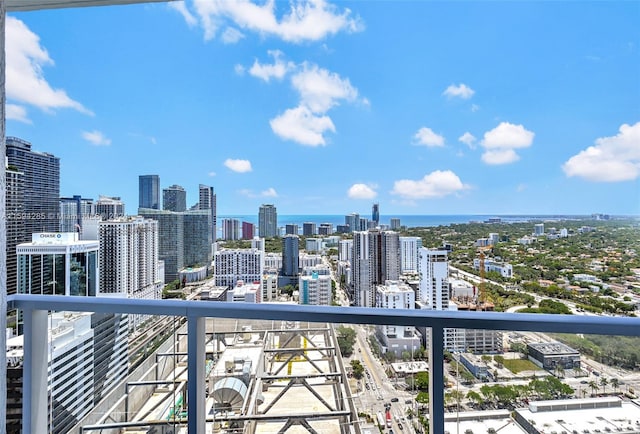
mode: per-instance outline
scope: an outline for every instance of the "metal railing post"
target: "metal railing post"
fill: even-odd
[[[188,347],[187,352],[188,356],[188,391],[187,395],[188,417],[188,433],[204,433],[206,420],[205,407],[206,398],[205,393],[205,318],[199,316],[191,315],[187,317],[188,323]]]
[[[23,419],[22,433],[48,433],[48,407],[47,403],[48,399],[47,387],[48,381],[47,367],[48,363],[48,333],[47,326],[48,312],[44,310],[34,310],[26,309],[24,313],[24,349],[23,372],[23,401],[22,405]]]
[[[431,327],[430,335],[429,358],[429,425],[430,433],[444,433],[444,332],[444,328],[440,325],[435,325]]]

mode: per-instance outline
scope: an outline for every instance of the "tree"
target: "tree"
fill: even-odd
[[[418,372],[415,376],[415,384],[416,388],[420,390],[427,391],[429,388],[429,373],[427,372]]]
[[[359,360],[352,360],[351,363],[352,370],[354,378],[359,379],[363,378],[364,374],[364,367]]]
[[[420,404],[428,404],[429,402],[429,394],[426,392],[422,391],[418,393],[416,397],[416,401]]]
[[[601,385],[603,389],[603,393],[606,393],[606,387],[609,383],[607,379],[605,377],[601,377],[599,381],[600,387]]]
[[[353,347],[355,343],[356,338],[356,334],[355,330],[349,327],[341,326],[336,329],[338,345],[342,355],[348,358],[353,352]]]
[[[591,380],[588,384],[588,385],[592,390],[592,395],[595,395],[595,391],[596,393],[599,387],[595,380]]]
[[[612,378],[610,381],[611,386],[614,388],[614,393],[617,393],[617,390],[619,386],[619,380],[616,378]]]
[[[483,399],[480,394],[472,390],[471,390],[467,393],[466,398],[473,402],[476,405],[480,405],[483,401]]]

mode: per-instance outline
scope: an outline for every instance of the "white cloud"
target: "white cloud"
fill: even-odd
[[[485,133],[481,144],[485,149],[482,159],[486,164],[495,165],[506,164],[514,162],[520,158],[514,150],[530,147],[536,134],[531,131],[526,130],[522,125],[517,125],[506,122],[501,122],[497,127]]]
[[[236,74],[241,76],[244,75],[245,71],[245,67],[243,65],[237,64],[234,66],[234,70]]]
[[[361,183],[356,183],[350,187],[347,194],[350,199],[372,199],[377,196],[377,192],[374,190],[375,186],[371,186]]]
[[[208,173],[208,176],[211,177],[215,177],[217,175],[215,171],[212,171]]]
[[[267,82],[269,82],[271,78],[283,79],[289,70],[293,69],[296,66],[291,62],[286,62],[282,60],[283,53],[278,50],[271,50],[267,53],[274,58],[274,64],[260,64],[256,59],[248,72],[253,76],[261,79]]]
[[[527,185],[522,183],[516,186],[516,191],[518,192],[522,192],[526,190],[527,189]]]
[[[271,128],[281,139],[291,140],[306,146],[323,146],[327,144],[323,134],[327,131],[335,132],[335,127],[332,121],[328,116],[315,114],[305,106],[299,106],[292,109],[287,109],[283,114],[278,116],[270,121]]]
[[[19,121],[24,123],[31,124],[32,122],[28,117],[26,108],[23,106],[12,104],[7,103],[5,107],[6,111],[6,118],[9,119]]]
[[[185,1],[172,1],[168,3],[169,8],[173,9],[182,15],[186,22],[189,27],[195,27],[198,23],[197,18],[187,9]]]
[[[472,104],[471,107],[471,111],[475,113],[476,112],[481,108],[476,104]]]
[[[89,131],[82,132],[82,137],[87,141],[96,146],[107,146],[111,145],[111,139],[107,138],[103,133],[97,130]]]
[[[395,181],[392,194],[398,195],[406,199],[438,198],[463,191],[470,188],[468,185],[462,183],[459,177],[453,172],[449,170],[442,171],[438,170],[428,174],[418,180],[401,180]]]
[[[264,35],[274,36],[286,41],[296,43],[319,40],[342,31],[353,32],[359,31],[364,27],[358,17],[352,17],[349,9],[340,9],[324,0],[295,0],[286,3],[273,0],[268,0],[259,5],[248,0],[194,0],[195,9],[205,33],[205,40],[214,38],[219,28],[227,22],[232,22],[235,26]],[[277,7],[285,4],[289,5],[290,9],[279,17]]]
[[[244,189],[238,190],[240,194],[249,198],[273,198],[278,197],[278,194],[274,188],[271,187],[257,194],[252,191],[253,190],[248,189]]]
[[[437,134],[430,129],[426,127],[421,127],[414,136],[414,143],[420,145],[424,145],[430,147],[441,147],[445,145],[445,140],[443,136]]]
[[[222,35],[222,41],[226,44],[235,44],[246,36],[242,32],[235,28],[231,27],[227,27]]]
[[[463,135],[458,138],[459,141],[467,145],[470,149],[474,149],[476,148],[475,143],[477,139],[470,133],[466,131]]]
[[[512,163],[518,161],[520,158],[516,152],[512,149],[498,149],[494,150],[487,150],[482,154],[481,158],[484,163],[491,165],[499,165]]]
[[[358,97],[358,90],[351,85],[349,80],[341,78],[338,74],[305,62],[302,66],[302,70],[292,77],[292,85],[299,93],[301,98],[301,102],[315,113],[324,113],[334,106],[339,104],[340,100],[353,101]]]
[[[591,146],[575,155],[565,162],[562,168],[568,177],[577,176],[594,182],[615,182],[635,180],[640,176],[640,121],[633,125],[623,124],[619,129],[619,133],[614,136],[595,139],[595,145]]]
[[[242,173],[251,172],[252,170],[251,162],[249,160],[235,159],[227,159],[224,163],[225,166],[231,170],[238,173]]]
[[[262,64],[257,59],[248,71],[253,76],[268,82],[273,78],[280,80],[289,77],[292,87],[298,92],[300,100],[297,107],[288,109],[274,118],[270,120],[272,131],[282,139],[289,140],[308,146],[321,146],[326,145],[327,141],[324,134],[328,132],[335,132],[336,128],[332,120],[326,113],[332,108],[344,101],[353,102],[358,99],[358,90],[350,83],[349,79],[308,62],[297,64],[283,59],[283,52],[276,50],[267,52],[274,60],[272,64]],[[236,72],[241,74],[245,71],[244,67],[236,66]],[[364,97],[361,104],[368,107],[371,103]]]
[[[55,64],[47,52],[40,44],[39,37],[34,33],[21,21],[9,15],[6,19],[6,85],[7,99],[31,105],[46,111],[62,108],[71,108],[83,113],[93,115],[82,104],[70,98],[64,90],[52,88],[44,77],[43,67]]]
[[[457,86],[453,84],[447,87],[447,89],[442,94],[450,98],[454,98],[456,97],[464,99],[469,99],[474,95],[475,91],[466,85],[462,83]]]
[[[278,197],[278,195],[275,189],[271,187],[266,190],[262,191],[260,194],[261,197],[265,197],[265,198],[269,197],[273,198]]]

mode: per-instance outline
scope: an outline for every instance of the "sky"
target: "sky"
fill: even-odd
[[[381,215],[508,214],[640,214],[640,1],[433,2],[429,1],[307,1],[191,0],[179,2],[9,13],[6,32],[7,135],[30,141],[34,149],[58,155],[61,161],[61,196],[121,196],[130,215],[138,209],[138,175],[159,174],[162,189],[178,183],[188,191],[188,206],[197,202],[198,184],[214,185],[220,215],[257,214],[260,204],[273,203],[281,214],[325,214],[370,213],[372,203],[379,202]]]

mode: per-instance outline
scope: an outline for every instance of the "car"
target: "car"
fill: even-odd
[[[390,401],[393,403],[395,403],[399,402],[399,399],[396,397],[392,397]]]
[[[406,400],[405,399],[405,403],[406,405],[410,405],[414,402],[410,399]]]
[[[402,424],[398,424],[398,428],[402,431],[403,429],[403,425]]]

